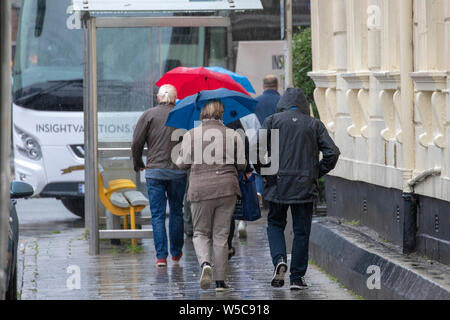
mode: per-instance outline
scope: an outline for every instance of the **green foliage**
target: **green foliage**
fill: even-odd
[[[357,299],[360,300],[364,300],[364,298],[362,296],[358,295],[351,290],[346,288],[339,280],[328,273],[322,268],[312,260],[308,260],[308,263],[316,268],[322,273],[326,275],[331,281],[336,282],[339,286],[339,287],[344,289],[346,290],[353,296]]]
[[[315,85],[312,79],[306,74],[312,70],[312,51],[311,28],[303,29],[299,28],[297,33],[294,34],[293,39],[293,71],[294,85],[297,87],[302,89],[309,102],[312,104],[314,115],[319,118],[319,116],[317,109],[315,105],[313,96]]]
[[[131,244],[132,245],[128,245],[125,251],[126,253],[139,254],[144,252],[144,248],[143,247],[139,245],[135,245]]]
[[[361,224],[359,220],[346,220],[344,217],[342,220],[341,218],[341,223],[348,225],[355,226],[360,226]]]
[[[85,229],[85,230],[82,235],[82,237],[84,240],[88,240],[89,234],[89,229]]]
[[[141,245],[125,244],[117,247],[115,247],[113,248],[108,251],[109,254],[114,254],[114,255],[126,253],[131,254],[140,254],[144,252],[144,248]],[[123,242],[127,242],[125,241],[129,239],[122,239]]]

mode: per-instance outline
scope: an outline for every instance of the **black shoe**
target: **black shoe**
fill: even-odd
[[[201,289],[206,290],[210,288],[212,276],[212,269],[210,263],[206,262],[204,262],[201,267],[202,267],[202,271],[200,279],[200,285]]]
[[[184,232],[188,238],[192,238],[193,236],[193,231],[189,229],[187,229],[185,227]]]
[[[306,289],[308,288],[308,286],[304,278],[304,277],[299,278],[301,279],[291,281],[290,284],[290,290],[296,291]]]
[[[226,291],[230,289],[230,287],[223,281],[216,281],[216,291],[220,292],[222,291]]]
[[[271,284],[273,287],[280,288],[284,286],[284,278],[285,274],[287,271],[288,267],[284,259],[281,259],[276,266],[274,270],[273,278],[272,279]]]
[[[229,260],[234,256],[236,252],[234,247],[231,247],[228,252],[229,252],[228,255],[228,260]]]

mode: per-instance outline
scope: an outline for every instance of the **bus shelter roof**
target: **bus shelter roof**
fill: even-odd
[[[252,10],[263,9],[263,7],[260,0],[167,0],[163,1],[159,0],[72,0],[74,11],[95,12],[122,13],[125,15],[130,12],[190,12],[226,10]]]

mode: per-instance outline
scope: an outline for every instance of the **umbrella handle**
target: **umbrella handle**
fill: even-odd
[[[195,103],[197,107],[197,103],[200,97],[200,92],[198,92],[197,95],[195,102]]]

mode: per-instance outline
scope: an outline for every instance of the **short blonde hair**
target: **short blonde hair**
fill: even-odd
[[[220,120],[222,119],[224,111],[224,108],[223,103],[217,100],[213,100],[206,103],[204,107],[202,109],[200,115],[200,120],[206,119],[210,119],[214,118]]]
[[[176,102],[177,96],[177,92],[176,88],[172,85],[168,84],[161,86],[157,94],[158,99],[158,103],[163,104],[173,104]]]

